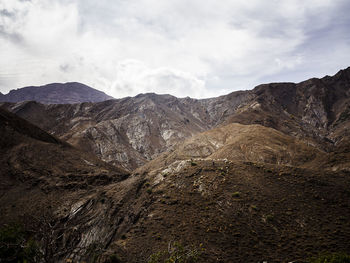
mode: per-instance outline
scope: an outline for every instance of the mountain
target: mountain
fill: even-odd
[[[187,98],[179,99],[169,95],[143,94],[133,97],[96,103],[86,103],[70,105],[45,105],[35,102],[29,102],[13,104],[3,104],[6,108],[77,147],[94,153],[105,161],[112,163],[117,162],[123,164],[125,168],[131,170],[144,164],[157,156],[162,152],[170,149],[185,138],[209,129],[218,123],[227,115],[234,111],[238,106],[251,98],[251,94],[238,92],[227,97],[221,97],[210,100],[198,100]]]
[[[348,143],[347,141],[350,122],[348,117],[350,110],[349,88],[350,82],[349,78],[350,68],[341,71],[332,77],[327,76],[321,79],[311,79],[297,84],[291,83],[275,83],[261,85],[250,91],[240,91],[215,98],[200,100],[188,98],[178,98],[168,95],[143,94],[133,97],[96,103],[84,103],[72,105],[45,105],[34,102],[18,103],[14,104],[8,103],[2,105],[7,109],[32,122],[53,134],[84,150],[93,152],[103,160],[112,163],[116,162],[122,164],[125,169],[132,170],[159,156],[162,152],[170,150],[177,144],[198,133],[223,125],[232,123],[251,124],[259,124],[285,133],[327,152],[336,150]]]
[[[94,103],[89,102],[70,105],[47,105],[36,102],[2,103],[2,107],[12,111],[0,110],[0,214],[0,227],[14,221],[22,223],[44,252],[46,261],[65,262],[165,262],[171,255],[200,262],[309,262],[310,258],[324,252],[350,251],[349,235],[350,200],[349,87],[350,81],[348,68],[331,77],[312,79],[299,83],[275,83],[261,85],[250,91],[234,92],[225,96],[202,100],[174,97],[169,95],[141,94],[135,97]],[[130,174],[117,165],[128,168]]]
[[[11,90],[7,95],[0,94],[0,101],[5,102],[37,101],[46,104],[70,104],[86,102],[96,102],[108,100],[113,99],[113,97],[107,95],[103,92],[94,89],[90,87],[80,83],[74,82],[68,83],[54,83],[42,86],[33,86],[21,88],[16,90]]]
[[[1,225],[20,221],[42,248],[44,258],[48,261],[88,261],[95,257],[101,262],[147,262],[152,257],[166,257],[167,251],[179,251],[184,256],[197,255],[199,262],[284,262],[303,262],[323,251],[349,251],[350,247],[347,241],[350,231],[347,219],[350,215],[349,192],[350,182],[348,169],[325,169],[323,160],[329,160],[335,167],[339,159],[334,159],[334,153],[325,153],[294,138],[272,129],[257,125],[228,124],[193,136],[180,145],[164,160],[165,153],[128,176],[126,172],[102,162],[90,155],[80,151],[9,112],[0,109],[0,128],[1,142],[0,175],[1,179],[0,198]]]

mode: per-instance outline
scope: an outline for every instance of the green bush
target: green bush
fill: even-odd
[[[255,205],[251,205],[251,208],[256,211],[258,210],[257,206]]]
[[[310,260],[310,263],[350,263],[350,256],[344,253],[326,253],[328,254],[323,254],[317,257]]]
[[[7,225],[0,230],[0,262],[11,262],[15,263],[22,262],[38,262],[42,257],[39,247],[35,241],[31,239],[29,235],[25,232],[21,226],[17,225]]]
[[[237,191],[238,192],[234,192],[232,195],[232,197],[240,197],[241,193]]]
[[[266,216],[266,221],[271,222],[274,220],[274,215],[270,214]]]

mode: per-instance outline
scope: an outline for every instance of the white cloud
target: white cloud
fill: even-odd
[[[128,60],[117,64],[116,71],[116,78],[111,87],[111,93],[117,93],[119,97],[128,96],[133,96],[142,93],[153,92],[161,94],[165,94],[170,93],[179,97],[184,97],[188,94],[192,94],[196,97],[200,97],[205,88],[204,85],[204,81],[197,78],[188,73],[168,68],[150,68],[142,62],[134,60]]]
[[[349,19],[344,10],[349,6],[345,0],[287,0],[283,1],[243,0],[202,1],[196,0],[173,0],[167,1],[145,0],[101,0],[97,2],[90,0],[37,0],[27,1],[1,0],[0,6],[0,36],[0,91],[5,92],[10,89],[30,85],[39,85],[51,82],[79,81],[106,92],[116,97],[131,96],[143,92],[169,93],[178,96],[209,97],[223,94],[239,89],[249,89],[263,81],[280,80],[284,75],[290,78],[285,81],[296,81],[332,70],[347,66],[350,57],[349,42],[344,36],[349,35]],[[331,41],[323,34],[325,29],[332,33]],[[329,52],[329,45],[338,52]],[[335,17],[339,23],[334,25]]]

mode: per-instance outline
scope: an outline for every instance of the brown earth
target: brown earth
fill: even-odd
[[[304,262],[309,258],[325,251],[350,251],[348,240],[350,236],[350,225],[347,219],[350,215],[349,189],[350,183],[348,172],[329,172],[282,165],[278,166],[252,162],[241,162],[201,160],[178,162],[173,171],[167,167],[156,174],[149,173],[138,197],[134,202],[136,207],[144,207],[138,220],[126,230],[124,236],[117,237],[109,249],[119,255],[127,262],[146,262],[150,254],[167,249],[169,242],[178,241],[187,246],[203,250],[199,262]]]

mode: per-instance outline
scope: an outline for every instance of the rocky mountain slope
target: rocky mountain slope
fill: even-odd
[[[168,95],[143,94],[133,97],[96,103],[86,103],[70,105],[45,105],[34,102],[18,103],[14,104],[8,103],[3,104],[4,107],[55,135],[82,149],[93,152],[103,160],[112,163],[120,163],[127,169],[132,170],[157,157],[161,153],[171,149],[186,138],[221,125],[232,123],[251,124],[258,124],[275,129],[304,141],[307,145],[312,145],[323,151],[333,151],[348,144],[350,101],[349,97],[350,75],[350,68],[341,71],[332,77],[327,76],[321,79],[311,79],[297,84],[291,83],[275,83],[261,85],[250,91],[244,91],[234,92],[228,95],[210,99],[200,100],[188,98],[178,98]]]
[[[35,101],[46,104],[69,104],[87,102],[98,102],[113,99],[113,97],[107,95],[103,92],[97,90],[83,84],[75,82],[71,82],[69,83],[54,83],[42,86],[33,86],[12,90],[7,94],[0,94],[0,101],[5,102],[14,102],[31,101]]]
[[[231,124],[198,134],[177,148],[164,160],[164,154],[129,176],[124,171],[105,164],[92,156],[81,152],[38,128],[8,112],[0,109],[1,166],[0,211],[2,215],[0,225],[12,222],[22,222],[31,235],[42,247],[44,260],[59,262],[75,261],[98,262],[147,262],[158,257],[160,262],[176,251],[186,257],[196,256],[199,262],[288,262],[292,261],[303,262],[323,251],[349,251],[350,224],[346,218],[350,217],[349,170],[325,168],[324,160],[331,162],[332,167],[337,165],[342,156],[335,153],[325,153],[294,138],[272,129],[257,125]]]
[[[210,100],[196,100],[188,98],[180,99],[169,95],[141,94],[133,98],[127,98],[96,103],[87,103],[68,105],[45,105],[35,102],[29,102],[13,104],[8,103],[2,104],[6,108],[68,142],[84,150],[93,152],[104,160],[111,163],[117,162],[123,164],[125,168],[131,170],[142,165],[186,138],[203,131],[207,130],[217,124],[240,105],[251,98],[251,94],[238,92],[227,97],[221,97]]]
[[[113,234],[110,230],[110,226],[106,227],[108,220],[104,220],[101,225],[97,212],[108,208],[102,207],[99,211],[102,188],[107,185],[112,185],[123,180],[129,176],[127,172],[122,169],[106,164],[92,155],[79,151],[68,144],[52,136],[35,126],[0,108],[0,210],[1,216],[0,225],[18,223],[23,224],[25,228],[38,243],[42,246],[43,260],[48,263],[57,260],[63,256],[74,255],[76,249],[80,247],[80,254],[88,248],[86,247],[98,237],[91,233],[99,231],[98,239],[107,242]],[[92,210],[84,211],[84,218],[76,216],[79,210],[88,205]],[[4,246],[1,242],[1,256],[4,256]],[[90,224],[85,223],[88,217]],[[6,258],[0,258],[6,262]]]
[[[308,166],[324,158],[327,154],[313,146],[307,144],[302,141],[271,128],[269,128],[259,125],[244,125],[236,123],[232,123],[196,135],[186,140],[174,150],[164,153],[154,160],[149,162],[141,168],[144,170],[152,170],[158,167],[165,167],[179,161],[192,159],[215,160],[222,160],[252,162],[263,163],[275,165]]]
[[[349,120],[348,116],[350,99],[350,68],[339,71],[336,75],[331,77],[327,76],[321,79],[314,78],[297,84],[291,83],[278,83],[266,84],[256,87],[253,91],[256,96],[253,103],[242,108],[226,120],[226,123],[233,122],[238,122],[244,124],[256,123],[273,128],[300,138],[304,138],[312,141],[322,147],[329,146],[339,146],[343,140],[343,134],[347,134]]]
[[[199,262],[308,262],[309,258],[323,252],[343,251],[349,253],[350,218],[350,154],[348,128],[349,72],[348,68],[332,77],[311,80],[297,84],[287,83],[261,85],[251,91],[237,92],[224,96],[206,100],[180,99],[167,95],[143,94],[134,98],[68,105],[46,105],[35,102],[3,103],[2,106],[29,120],[40,125],[41,129],[0,108],[0,198],[1,226],[15,220],[20,222],[40,245],[46,261],[63,262],[161,262],[174,255]],[[93,156],[94,151],[101,158],[118,165],[118,160],[129,169],[138,168],[130,175],[122,169],[103,162]],[[90,153],[80,151],[66,143],[63,139]],[[51,136],[42,130],[52,131]]]

